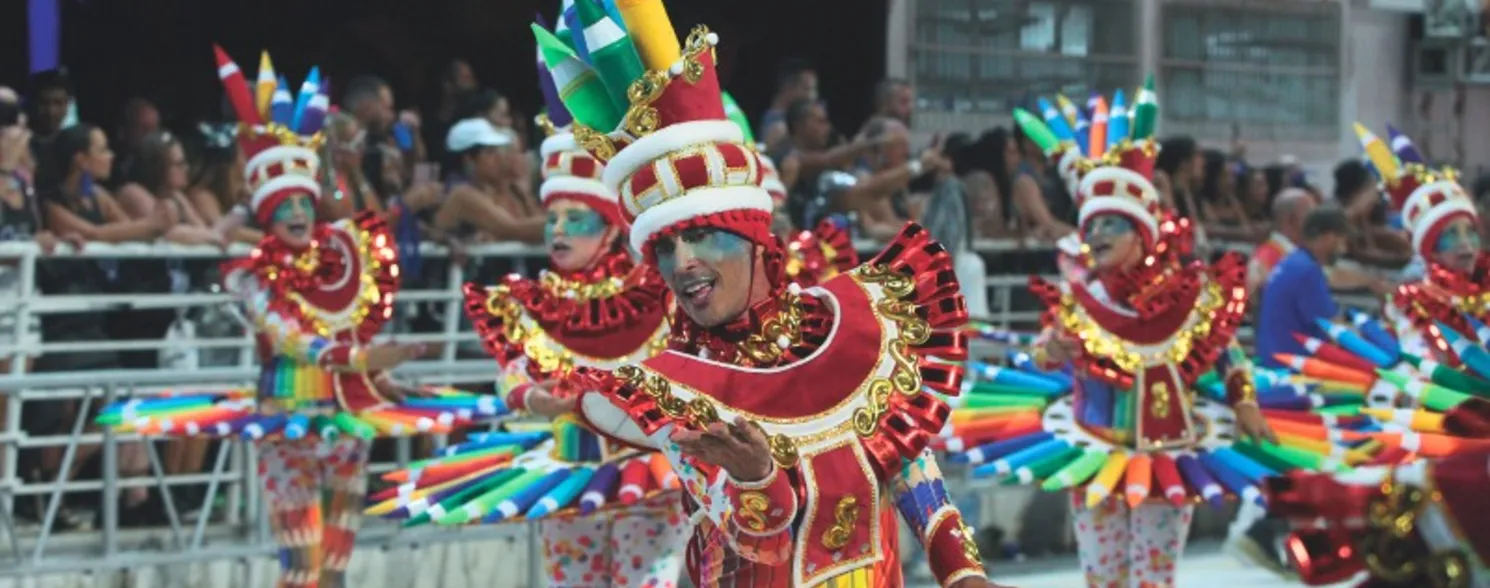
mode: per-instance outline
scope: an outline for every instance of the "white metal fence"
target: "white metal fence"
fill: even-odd
[[[90,426],[90,411],[120,398],[185,387],[204,390],[251,386],[257,380],[252,334],[227,294],[205,284],[195,292],[164,294],[105,294],[43,295],[36,290],[37,265],[60,259],[220,259],[226,255],[217,249],[156,245],[90,245],[81,251],[64,250],[44,257],[29,243],[0,243],[0,260],[14,260],[14,289],[0,298],[0,321],[8,314],[15,332],[10,344],[0,343],[0,359],[11,358],[11,373],[0,377],[0,398],[6,410],[0,425],[0,580],[68,572],[102,572],[146,566],[268,556],[275,549],[260,504],[255,451],[251,444],[224,442],[206,458],[205,472],[168,474],[154,443],[143,444],[149,463],[148,475],[119,476],[120,448],[140,442],[137,435],[118,435]],[[398,376],[418,384],[488,384],[495,379],[495,364],[478,354],[463,354],[477,339],[462,316],[460,286],[467,278],[466,266],[451,264],[419,280],[407,280],[399,296],[399,317],[410,317],[409,304],[421,303],[443,315],[435,332],[416,333],[395,326],[385,337],[433,344],[439,353],[399,368]],[[66,312],[176,308],[200,336],[172,339],[26,343],[33,317]],[[1010,241],[983,241],[973,247],[987,259],[991,322],[1003,325],[1029,325],[1039,316],[1025,289],[1029,273],[1053,273],[1054,251],[1044,247],[1025,247]],[[53,353],[101,350],[160,350],[195,353],[217,352],[213,360],[176,363],[153,370],[119,370],[26,374],[24,357]],[[537,574],[534,533],[522,526],[498,526],[453,532],[440,528],[405,530],[370,519],[359,537],[359,546],[396,546],[497,537],[527,539],[529,574]],[[161,493],[167,522],[165,533],[120,527],[120,494],[135,487]],[[57,515],[64,493],[95,492],[100,496],[97,528],[89,532],[58,532]],[[30,435],[22,430],[22,413],[29,404],[58,401],[75,403],[66,432]],[[510,244],[488,244],[466,252],[473,260],[502,260],[516,271],[536,270],[542,263],[542,250]],[[22,451],[61,451],[61,465],[50,479],[28,480],[17,470]],[[183,515],[187,506],[174,500],[173,491],[188,484],[205,485],[208,498],[194,522]],[[98,447],[100,474],[96,480],[70,480],[67,473],[90,445]],[[372,472],[384,472],[417,458],[416,443],[406,439],[393,442],[393,459],[372,463]],[[16,504],[43,497],[46,507],[29,521],[16,520]],[[427,244],[419,249],[426,261],[448,259],[448,250]],[[873,251],[874,245],[863,243],[860,251]],[[245,255],[246,247],[229,254]]]

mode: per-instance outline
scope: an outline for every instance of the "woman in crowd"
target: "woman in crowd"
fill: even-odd
[[[153,216],[157,207],[170,207],[178,221],[160,237],[166,240],[186,245],[207,244],[223,245],[220,237],[212,231],[187,197],[185,191],[190,187],[189,176],[190,167],[182,144],[170,132],[159,131],[149,134],[140,140],[134,164],[131,168],[132,177],[119,190],[118,202],[133,220]]]
[[[254,243],[263,237],[261,230],[245,226],[219,229],[235,208],[245,205],[246,192],[241,172],[245,164],[241,149],[233,138],[236,128],[232,125],[214,125],[203,123],[197,126],[199,145],[193,151],[197,162],[192,166],[191,185],[187,192],[191,202],[204,223],[227,240],[242,243]]]
[[[83,123],[61,130],[53,141],[48,167],[41,172],[43,219],[53,231],[77,234],[82,241],[110,243],[154,241],[176,224],[178,216],[168,207],[159,207],[148,216],[133,219],[101,184],[111,176],[113,155],[104,132],[93,125]],[[121,278],[117,260],[51,260],[38,266],[38,287],[46,294],[97,294],[112,290]],[[110,340],[109,324],[120,324],[120,318],[101,311],[69,313],[48,313],[41,317],[42,340],[47,343],[90,341],[94,342]],[[123,364],[121,354],[111,351],[47,353],[36,361],[37,372],[80,371],[117,368]],[[69,430],[79,408],[75,402],[50,403],[27,402],[22,419],[33,434],[48,434]],[[70,472],[59,472],[62,447],[42,450],[39,466],[31,475],[36,480],[51,478],[69,481],[77,476],[100,447],[95,445],[82,445]],[[143,476],[149,471],[142,445],[130,444],[121,447],[119,465],[122,476]],[[125,512],[140,513],[149,495],[144,487],[128,489],[121,498]],[[64,523],[81,524],[80,520],[68,521],[64,513]]]
[[[531,243],[542,243],[545,217],[534,202],[527,201],[512,189],[513,179],[512,151],[516,142],[511,131],[496,129],[484,118],[465,119],[452,127],[446,142],[447,149],[455,154],[459,164],[453,184],[434,216],[435,224],[439,229],[458,233],[478,231],[487,239]]]
[[[328,114],[326,124],[326,150],[331,166],[330,182],[335,191],[332,198],[321,199],[317,214],[331,220],[350,218],[363,211],[369,211],[382,216],[385,210],[382,198],[365,177],[361,163],[365,152],[365,132],[356,119],[348,113],[339,112]],[[384,165],[384,170],[397,170],[399,165]]]
[[[1250,242],[1258,240],[1262,237],[1251,224],[1245,208],[1238,195],[1239,177],[1234,165],[1222,151],[1211,149],[1201,151],[1204,162],[1201,186],[1198,199],[1199,219],[1216,238]]]

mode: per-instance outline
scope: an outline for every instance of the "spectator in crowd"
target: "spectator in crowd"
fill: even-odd
[[[316,216],[330,220],[349,218],[362,211],[370,210],[382,215],[385,211],[383,200],[364,174],[363,162],[367,134],[355,117],[343,112],[329,114],[325,125],[327,158],[322,165],[329,165],[331,182],[334,188],[333,197],[320,199]]]
[[[50,162],[45,161],[54,151],[52,144],[63,126],[73,99],[72,86],[66,70],[57,69],[37,73],[32,78],[28,120],[32,133],[31,146],[32,156],[38,168],[50,167]]]
[[[1237,191],[1247,218],[1249,222],[1259,233],[1266,232],[1271,221],[1272,199],[1273,193],[1269,193],[1269,186],[1263,168],[1245,167],[1238,177]]]
[[[458,236],[478,231],[486,238],[501,241],[516,241],[535,244],[542,242],[546,218],[534,201],[525,199],[512,191],[511,151],[516,143],[511,130],[497,130],[485,118],[470,118],[453,125],[445,143],[450,152],[458,154],[459,170],[452,178],[452,185],[435,215],[435,226]]]
[[[950,137],[944,151],[953,163],[954,173],[962,179],[968,200],[969,230],[975,238],[1005,238],[1016,234],[1011,229],[1015,223],[1012,208],[1012,174],[1019,164],[1019,152],[1006,128],[1000,127],[984,132],[973,142],[959,148]]]
[[[1346,250],[1349,234],[1349,223],[1344,211],[1339,206],[1317,206],[1304,217],[1301,240],[1296,249],[1281,260],[1263,285],[1260,298],[1260,317],[1256,324],[1256,351],[1261,363],[1268,367],[1283,368],[1274,355],[1280,353],[1306,355],[1306,351],[1293,335],[1298,334],[1329,340],[1316,323],[1319,318],[1332,318],[1339,314],[1339,308],[1332,294],[1326,271]]]
[[[1205,220],[1197,215],[1201,212],[1196,202],[1195,194],[1202,189],[1205,182],[1206,157],[1191,137],[1179,136],[1163,140],[1155,164],[1156,171],[1154,183],[1165,203],[1184,217],[1199,221]]]
[[[966,300],[968,312],[975,317],[985,317],[989,315],[986,279],[986,268],[981,258],[972,248],[972,235],[969,231],[967,200],[964,182],[953,176],[940,177],[927,203],[921,221],[933,237],[945,247],[952,256],[954,270]]]
[[[129,100],[125,105],[123,121],[116,135],[116,148],[115,166],[111,176],[116,182],[125,182],[138,175],[133,169],[146,138],[161,130],[160,114],[155,105],[148,99],[137,97]]]
[[[114,158],[103,131],[83,122],[58,132],[51,143],[53,151],[41,160],[47,162],[38,180],[45,223],[51,230],[77,234],[89,242],[115,242],[155,240],[176,224],[177,218],[171,207],[158,206],[150,216],[134,220],[99,183],[108,179]],[[121,272],[118,262],[86,260],[50,260],[38,265],[38,285],[45,295],[94,294],[111,291]],[[42,341],[49,343],[109,340],[114,333],[110,327],[131,322],[115,313],[89,311],[73,313],[51,313],[41,316]],[[37,372],[82,371],[120,367],[127,364],[122,354],[110,351],[47,353],[36,361]],[[27,403],[22,419],[31,434],[54,434],[69,430],[77,414],[77,404],[71,401],[58,403]],[[56,479],[61,463],[61,447],[44,449],[28,476],[34,480]],[[127,444],[119,453],[121,475],[143,475],[148,469],[142,447]],[[149,496],[143,487],[126,491],[122,512],[138,513]],[[99,446],[79,446],[71,471],[63,473],[66,480],[75,479]],[[74,502],[62,519],[64,524],[73,526],[85,523]],[[141,276],[129,275],[127,282],[159,283]]]
[[[115,243],[130,241],[149,241],[158,238],[176,224],[178,214],[170,207],[157,207],[153,213],[142,218],[135,219],[98,183],[109,178],[114,157],[104,133],[93,125],[82,123],[57,133],[51,157],[55,165],[53,174],[44,174],[44,183],[48,190],[42,194],[45,223],[56,232],[77,232],[85,241]]]
[[[1352,258],[1374,265],[1387,266],[1400,266],[1406,263],[1412,255],[1411,245],[1403,231],[1388,227],[1388,205],[1382,198],[1373,173],[1359,159],[1346,159],[1334,168],[1334,200],[1345,209],[1355,234],[1351,246]]]
[[[798,227],[813,226],[806,218],[808,203],[816,198],[819,192],[819,176],[827,171],[844,171],[860,157],[868,154],[883,138],[854,141],[829,148],[829,143],[833,130],[823,105],[813,99],[802,99],[792,103],[787,110],[786,122],[790,136],[788,141],[782,142],[768,154],[778,166],[782,182],[788,189],[787,208],[794,225]],[[838,203],[823,203],[830,210],[847,210],[854,207]]]
[[[911,119],[914,103],[914,94],[911,85],[907,81],[897,78],[886,78],[875,85],[873,97],[874,110],[861,128],[856,138],[862,138],[866,136],[870,126],[880,119],[892,119],[900,122],[909,129],[911,125]]]
[[[1254,241],[1262,236],[1255,233],[1243,204],[1238,195],[1238,174],[1232,161],[1219,150],[1207,149],[1201,152],[1204,162],[1203,180],[1197,201],[1200,221],[1205,223],[1210,234],[1218,238],[1241,241]]]
[[[818,98],[817,89],[817,73],[812,65],[802,59],[788,59],[782,65],[778,73],[776,91],[769,108],[762,116],[760,126],[756,136],[766,147],[768,152],[775,152],[783,145],[794,140],[788,111],[794,103],[801,101],[816,102]],[[782,160],[773,158],[777,163]]]
[[[56,237],[44,229],[32,181],[30,143],[31,134],[19,112],[18,98],[10,88],[0,88],[0,102],[10,107],[8,119],[0,130],[0,242],[35,241],[43,252],[49,253],[57,243]],[[20,350],[35,347],[40,341],[38,316],[32,315],[26,325],[16,324],[20,317],[18,309],[13,306],[0,311],[0,345]],[[18,261],[0,259],[0,292],[17,298],[23,294]],[[0,372],[11,373],[13,359],[20,359],[24,364],[24,372],[32,373],[34,356],[22,352],[0,356]],[[11,432],[5,429],[8,425],[6,413],[9,403],[0,401],[0,433]],[[0,469],[5,467],[4,456],[0,456]]]
[[[224,239],[240,243],[256,243],[264,236],[261,230],[245,226],[248,216],[246,206],[247,194],[243,178],[244,158],[235,138],[236,124],[212,125],[203,123],[197,127],[199,147],[192,151],[197,161],[192,167],[191,181],[188,196],[203,221]],[[230,222],[233,210],[241,211],[236,223]]]
[[[186,196],[186,191],[190,186],[190,167],[182,144],[168,131],[156,131],[145,136],[137,145],[134,164],[128,167],[130,176],[119,190],[118,202],[130,219],[148,219],[154,216],[158,207],[167,207],[172,209],[177,222],[161,236],[168,241],[187,245],[208,244],[224,246],[225,240],[211,229]]]
[[[487,119],[496,129],[514,129],[514,120],[509,101],[495,89],[482,88],[465,92],[461,95],[456,111],[457,120],[481,117]],[[453,169],[458,166],[456,155],[445,152],[440,162],[444,167]]]
[[[421,121],[413,111],[396,112],[392,88],[383,80],[373,76],[360,76],[350,81],[341,107],[353,115],[366,134],[363,164],[364,178],[385,178],[385,166],[395,161],[404,165],[406,169],[396,170],[406,177],[411,174],[413,163],[427,160],[425,148],[419,130]]]
[[[844,195],[845,207],[855,212],[863,237],[881,241],[893,238],[908,220],[919,218],[925,200],[910,193],[910,183],[925,174],[952,174],[951,162],[942,156],[940,148],[933,146],[912,157],[909,130],[898,119],[880,118],[872,121],[864,139],[875,147],[868,153],[866,168],[859,170],[856,188]],[[961,197],[960,185],[956,193]]]
[[[888,78],[878,83],[875,90],[875,116],[891,118],[899,121],[910,128],[914,105],[914,92],[910,83],[903,79],[895,78]]]
[[[1490,243],[1490,173],[1479,175],[1472,187],[1472,193],[1478,213],[1478,230],[1481,235],[1481,243]]]
[[[1012,187],[1012,203],[1014,212],[1019,220],[1037,239],[1050,242],[1075,232],[1076,207],[1064,181],[1046,157],[1042,149],[1030,139],[1016,125],[1014,134],[1018,157]]]
[[[1305,220],[1318,204],[1312,194],[1300,189],[1292,188],[1285,190],[1274,199],[1272,205],[1273,231],[1267,240],[1258,246],[1249,260],[1247,286],[1251,300],[1259,300],[1256,294],[1278,263],[1294,251],[1303,238]]]
[[[467,60],[457,58],[448,61],[442,69],[435,91],[432,107],[425,111],[425,124],[422,128],[422,142],[429,151],[430,160],[444,162],[447,155],[443,147],[443,140],[450,127],[457,121],[468,117],[461,113],[463,103],[468,95],[479,87],[474,71]]]

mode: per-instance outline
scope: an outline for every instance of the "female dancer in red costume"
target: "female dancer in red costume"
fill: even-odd
[[[251,211],[267,235],[250,257],[224,265],[226,287],[240,298],[255,328],[262,369],[257,390],[159,397],[121,402],[104,410],[99,420],[123,431],[154,435],[233,435],[258,442],[259,466],[273,529],[281,546],[279,587],[343,587],[364,500],[369,442],[373,437],[449,431],[478,417],[506,411],[496,399],[445,391],[423,396],[389,378],[388,370],[420,354],[421,346],[371,342],[392,315],[393,297],[399,286],[399,268],[393,238],[383,221],[372,214],[334,223],[316,222],[315,203],[322,193],[316,149],[328,103],[315,70],[300,91],[299,103],[290,103],[289,88],[277,83],[266,54],[262,61],[257,105],[238,66],[218,47],[218,71],[242,127],[238,138],[247,160],[245,179],[252,194]]]

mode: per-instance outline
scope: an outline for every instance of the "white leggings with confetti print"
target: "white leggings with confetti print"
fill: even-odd
[[[1089,588],[1174,588],[1177,563],[1183,552],[1193,513],[1194,506],[1179,508],[1163,503],[1146,503],[1133,510],[1122,500],[1110,499],[1089,510],[1080,499],[1083,493],[1075,493],[1076,500],[1074,521],[1080,558]]]
[[[682,556],[690,530],[677,497],[669,495],[657,503],[623,509],[595,516],[566,520],[545,521],[541,526],[548,579],[547,586],[558,588],[676,588],[682,567]]]

